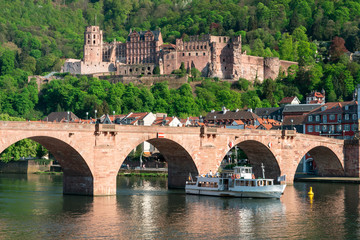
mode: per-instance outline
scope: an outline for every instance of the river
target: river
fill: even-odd
[[[355,184],[299,183],[287,187],[281,199],[239,199],[186,195],[183,190],[167,190],[167,178],[119,177],[117,183],[117,195],[109,197],[95,197],[62,195],[62,177],[45,175],[9,175],[1,174],[0,179],[0,239],[360,239],[359,190],[359,185]],[[312,202],[308,197],[307,193],[311,185],[315,194]]]

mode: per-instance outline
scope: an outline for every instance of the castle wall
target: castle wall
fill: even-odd
[[[292,65],[298,65],[298,63],[296,62],[288,61],[284,60],[280,60],[280,65],[281,71],[283,71],[286,75],[287,73],[288,68]]]
[[[117,64],[116,67],[116,75],[132,75],[136,76],[143,75],[152,75],[155,67],[157,66],[154,64],[134,64],[130,65],[126,64],[127,65]]]
[[[92,63],[81,62],[80,73],[81,74],[85,74],[85,75],[89,74],[98,73],[115,72],[115,65],[114,63],[106,62],[90,62]]]
[[[135,76],[108,76],[94,75],[94,77],[98,77],[101,79],[109,81],[111,83],[116,83],[120,82],[124,84],[127,84],[132,83],[135,85],[140,85],[151,86],[157,83],[161,82],[168,81],[169,87],[172,88],[178,88],[182,85],[188,82],[188,77],[186,76],[182,77],[178,77],[173,75],[169,75],[153,76],[155,75],[150,76],[146,75],[141,77]]]
[[[275,79],[278,75],[279,74],[280,62],[279,58],[275,57],[271,57],[273,58],[264,58],[264,79]]]
[[[262,82],[264,79],[264,57],[260,57],[245,55],[244,54],[240,56],[241,60],[241,71],[239,75],[242,78],[244,78],[250,81],[254,81],[257,77],[257,79]]]

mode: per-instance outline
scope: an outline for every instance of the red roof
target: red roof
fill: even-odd
[[[295,96],[291,97],[284,97],[280,102],[280,104],[284,104],[291,103],[295,98]]]

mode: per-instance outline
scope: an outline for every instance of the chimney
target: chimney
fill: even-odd
[[[251,112],[252,112],[252,109],[250,108],[246,111]]]
[[[223,114],[226,114],[227,110],[225,106],[222,107]]]

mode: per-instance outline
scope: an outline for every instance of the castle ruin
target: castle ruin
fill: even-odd
[[[187,69],[196,68],[206,77],[217,77],[223,79],[235,79],[244,78],[250,81],[257,79],[261,81],[268,78],[275,79],[278,75],[280,71],[286,72],[291,65],[297,64],[296,62],[284,61],[276,57],[270,58],[266,58],[246,55],[242,50],[241,43],[241,36],[234,37],[205,35],[197,36],[190,36],[189,41],[185,41],[182,39],[176,39],[176,44],[164,44],[162,38],[161,31],[144,31],[138,32],[130,30],[130,32],[125,43],[114,41],[110,43],[103,42],[103,33],[98,26],[87,26],[84,37],[84,56],[83,60],[71,59],[67,59],[63,67],[62,72],[68,72],[72,74],[84,74],[89,75],[93,74],[133,76],[144,75],[152,75],[156,66],[160,68],[160,74],[171,74],[174,70],[179,69],[182,61]]]

